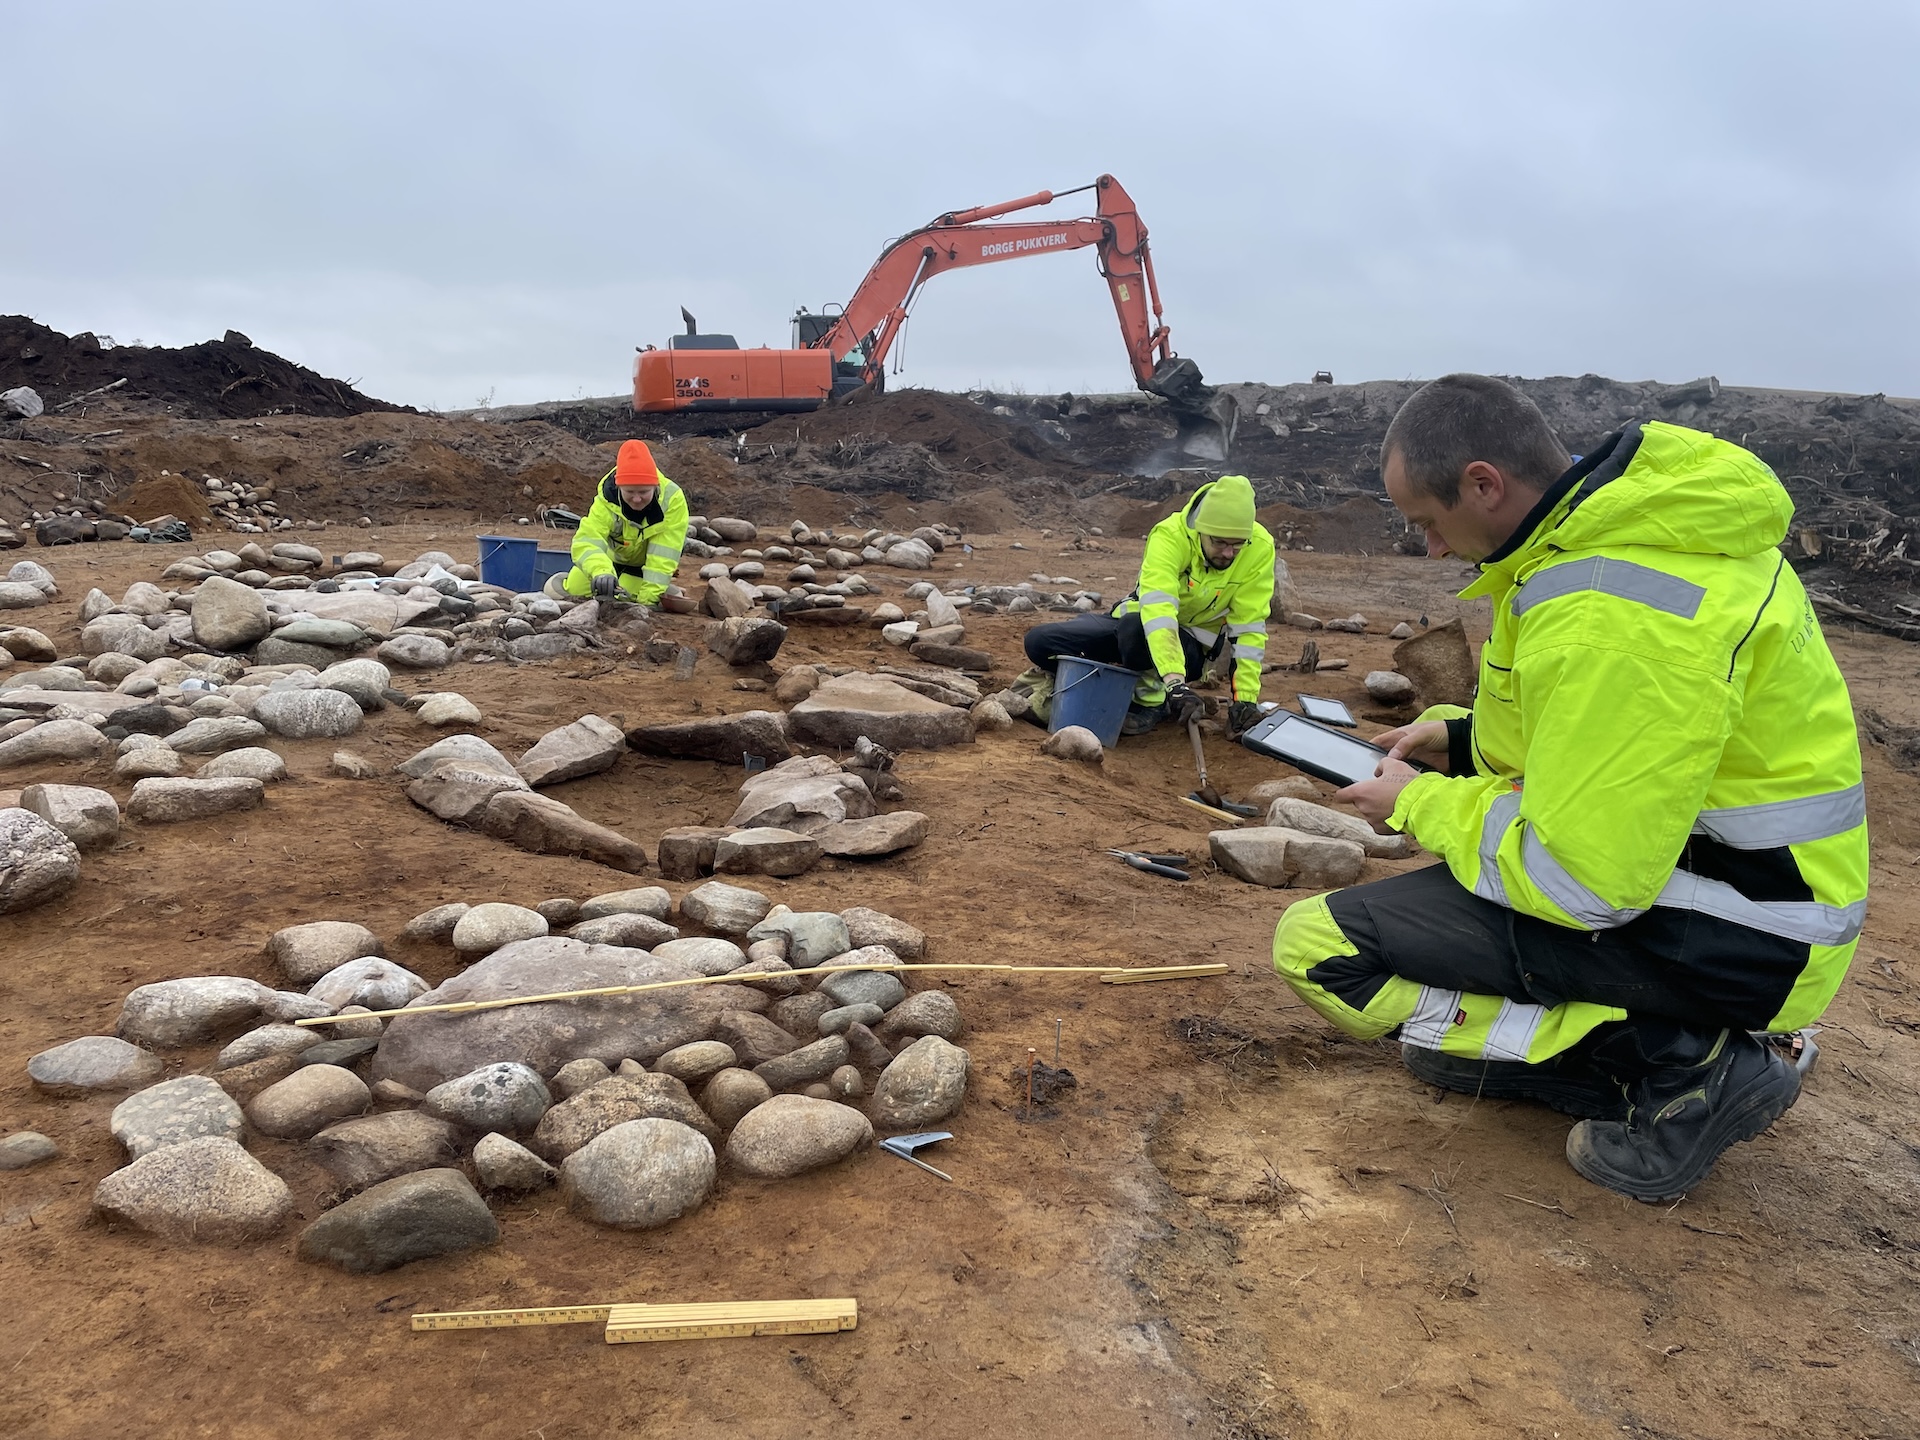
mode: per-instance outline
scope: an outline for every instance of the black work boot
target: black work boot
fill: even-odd
[[[1760,1039],[1742,1030],[1721,1031],[1704,1054],[1685,1055],[1685,1044],[1669,1044],[1646,1056],[1652,1067],[1626,1085],[1631,1109],[1624,1120],[1586,1119],[1573,1128],[1565,1148],[1570,1165],[1583,1177],[1618,1193],[1651,1203],[1677,1200],[1706,1176],[1725,1149],[1760,1134],[1797,1100],[1801,1083],[1795,1066]]]
[[[1520,1100],[1543,1104],[1561,1113],[1577,1117],[1614,1120],[1625,1119],[1629,1109],[1623,1084],[1576,1052],[1564,1053],[1537,1064],[1524,1062],[1476,1060],[1402,1044],[1403,1063],[1418,1079],[1454,1092],[1497,1100]]]

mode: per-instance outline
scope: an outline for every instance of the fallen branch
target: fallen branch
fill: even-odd
[[[1818,609],[1836,614],[1883,633],[1907,640],[1920,639],[1920,624],[1909,624],[1877,616],[1823,592],[1808,591],[1809,601]]]
[[[1114,966],[1055,966],[978,963],[920,963],[894,962],[851,965],[825,965],[774,972],[747,970],[716,976],[699,976],[631,985],[406,1007],[381,1011],[299,1019],[292,1023],[305,1027],[378,1018],[391,1018],[435,1014],[460,1014],[573,999],[605,998],[696,986],[861,971],[981,971],[1003,973],[1094,974],[1105,984],[1208,977],[1226,974],[1230,967],[1220,962],[1181,966],[1118,967]]]
[[[66,410],[91,398],[105,394],[128,384],[128,379],[124,377],[109,384],[73,397],[66,401],[52,408],[54,413]]]

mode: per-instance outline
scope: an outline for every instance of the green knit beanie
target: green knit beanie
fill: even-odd
[[[1250,482],[1246,476],[1230,475],[1219,478],[1208,488],[1194,513],[1195,527],[1200,534],[1242,540],[1251,538],[1255,522],[1255,496]]]

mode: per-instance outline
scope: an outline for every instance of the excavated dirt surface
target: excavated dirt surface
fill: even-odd
[[[1587,1186],[1560,1157],[1568,1122],[1536,1108],[1435,1094],[1401,1069],[1394,1047],[1338,1039],[1271,977],[1267,949],[1287,894],[1246,887],[1205,865],[1207,821],[1176,801],[1195,785],[1184,735],[1126,740],[1098,770],[1041,758],[1037,729],[900,761],[909,804],[934,817],[932,837],[893,861],[829,864],[765,889],[799,909],[875,905],[926,930],[935,959],[1081,963],[1227,961],[1226,978],[1114,988],[1076,979],[956,979],[974,1065],[967,1103],[934,1156],[952,1185],[877,1153],[780,1185],[725,1178],[710,1205],[667,1228],[633,1235],[590,1226],[546,1194],[498,1205],[500,1244],[366,1278],[295,1260],[295,1234],[237,1249],[169,1245],[88,1219],[91,1187],[119,1162],[105,1124],[112,1100],[52,1101],[29,1092],[24,1061],[45,1046],[108,1029],[127,988],[202,972],[274,979],[260,946],[278,926],[319,918],[358,919],[391,938],[411,915],[442,902],[583,897],[633,882],[584,861],[529,856],[412,808],[394,776],[356,783],[327,773],[333,742],[278,742],[294,773],[257,813],[170,827],[131,827],[62,903],[0,920],[0,1127],[51,1133],[64,1155],[0,1184],[0,1435],[28,1437],[758,1437],[966,1434],[1052,1437],[1911,1436],[1920,1430],[1920,943],[1920,778],[1867,751],[1874,899],[1860,956],[1820,1037],[1825,1052],[1799,1104],[1676,1207],[1645,1207]],[[462,667],[401,684],[464,691],[488,716],[480,732],[509,751],[590,710],[630,723],[765,706],[706,654],[690,683],[634,659]],[[413,1335],[408,1312],[466,1307],[844,1295],[860,1299],[860,1328],[847,1334],[606,1347],[592,1326]],[[1455,605],[1456,564],[1314,553],[1292,556],[1302,605],[1319,613],[1486,624],[1484,608]],[[725,766],[626,756],[614,770],[555,792],[584,813],[648,841],[668,826],[725,819],[740,775]],[[1130,582],[1139,543],[1095,540],[1091,551],[1030,531],[977,537],[951,578],[1013,581],[1039,569],[1110,589]],[[120,543],[44,552],[65,593],[31,618],[74,651],[79,597],[153,577],[179,550]],[[1856,701],[1897,726],[1920,726],[1915,650],[1884,635],[1834,635]],[[1380,726],[1360,677],[1388,663],[1393,643],[1378,635],[1315,637],[1351,667],[1311,681]],[[778,662],[875,663],[886,649],[872,633],[794,629]],[[390,556],[439,545],[469,558],[484,520],[353,532]],[[390,767],[433,737],[406,712],[385,710],[348,744]],[[294,1144],[248,1142],[293,1187],[302,1220],[318,1214],[329,1182]],[[1051,1064],[1056,1017],[1074,1084],[1022,1120],[1027,1047]],[[1200,861],[1189,885],[1136,873],[1100,852],[1116,845],[1185,852]],[[1211,776],[1230,795],[1284,770],[1216,738]],[[1024,616],[970,624],[1002,682],[1018,669]],[[448,949],[397,943],[389,953],[437,983],[455,967]],[[4,785],[59,779],[128,788],[69,765],[10,771]],[[212,1046],[169,1055],[171,1073],[206,1069]],[[1264,693],[1289,701],[1295,676],[1276,672]],[[891,599],[914,577],[876,570]],[[700,621],[663,622],[697,645]],[[1276,657],[1308,637],[1277,629]]]

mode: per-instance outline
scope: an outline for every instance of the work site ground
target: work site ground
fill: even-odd
[[[409,805],[398,776],[356,781],[329,772],[330,740],[286,742],[291,775],[259,810],[144,831],[93,859],[66,899],[10,918],[0,976],[0,1122],[61,1132],[62,1156],[0,1181],[0,1435],[27,1437],[721,1437],[966,1434],[1060,1440],[1108,1436],[1905,1437],[1920,1425],[1920,776],[1866,746],[1873,899],[1858,959],[1818,1035],[1822,1055],[1797,1105],[1676,1206],[1646,1207],[1585,1183],[1561,1156],[1569,1121],[1538,1107],[1438,1093],[1405,1072],[1393,1042],[1356,1043],[1325,1027],[1271,973],[1271,932],[1296,891],[1254,888],[1211,867],[1187,736],[1169,728],[1118,744],[1097,768],[1041,756],[1042,731],[1019,723],[961,746],[900,756],[899,780],[933,827],[924,844],[883,862],[838,862],[762,887],[799,911],[873,905],[925,931],[932,960],[1060,964],[1227,963],[1225,977],[1120,986],[1034,976],[947,976],[968,1017],[969,1093],[935,1159],[952,1184],[876,1151],[777,1185],[731,1178],[697,1215],[635,1234],[590,1225],[547,1192],[495,1203],[500,1243],[366,1277],[295,1259],[294,1239],[333,1183],[294,1142],[249,1142],[294,1188],[296,1220],[279,1239],[234,1247],[169,1244],[89,1219],[93,1185],[121,1161],[105,1120],[115,1097],[50,1102],[29,1090],[26,1058],[77,1035],[107,1032],[130,986],[193,974],[274,977],[260,947],[277,928],[317,918],[357,919],[385,937],[440,902],[584,897],[624,882],[591,861],[526,854]],[[1369,618],[1367,635],[1273,629],[1269,658],[1291,660],[1309,637],[1345,670],[1267,675],[1262,698],[1292,703],[1298,686],[1347,702],[1369,735],[1395,720],[1366,698],[1364,674],[1391,666],[1391,624],[1462,617],[1478,645],[1488,614],[1451,598],[1467,572],[1453,561],[1289,552],[1299,609]],[[767,707],[704,650],[694,676],[605,653],[523,665],[463,665],[434,679],[481,707],[480,735],[509,750],[590,712],[633,725]],[[412,1334],[412,1311],[610,1302],[784,1299],[856,1296],[859,1327],[848,1333],[608,1347],[594,1326]],[[739,767],[629,754],[557,793],[584,816],[648,843],[669,827],[725,821]],[[1141,542],[1108,538],[1077,549],[1026,530],[969,536],[966,579],[1010,584],[1045,569],[1117,596],[1131,587]],[[155,578],[177,548],[114,543],[29,552],[58,572],[63,598],[43,623],[64,655],[78,650],[77,597]],[[1896,638],[1829,629],[1857,708],[1920,727],[1919,652]],[[795,626],[778,663],[884,664],[877,631]],[[391,556],[439,548],[471,561],[480,526],[444,521],[352,532]],[[432,737],[403,709],[372,714],[353,746],[387,770]],[[970,618],[967,643],[991,652],[995,686],[1019,673],[1028,614]],[[1207,746],[1212,782],[1229,797],[1291,772],[1215,737]],[[1190,884],[1129,870],[1108,847],[1187,854]],[[436,984],[458,969],[446,947],[400,942],[388,953]],[[1054,1062],[1076,1082],[1027,1109],[1028,1057]],[[704,617],[665,617],[658,631],[699,647]],[[1367,863],[1373,879],[1426,860]]]

